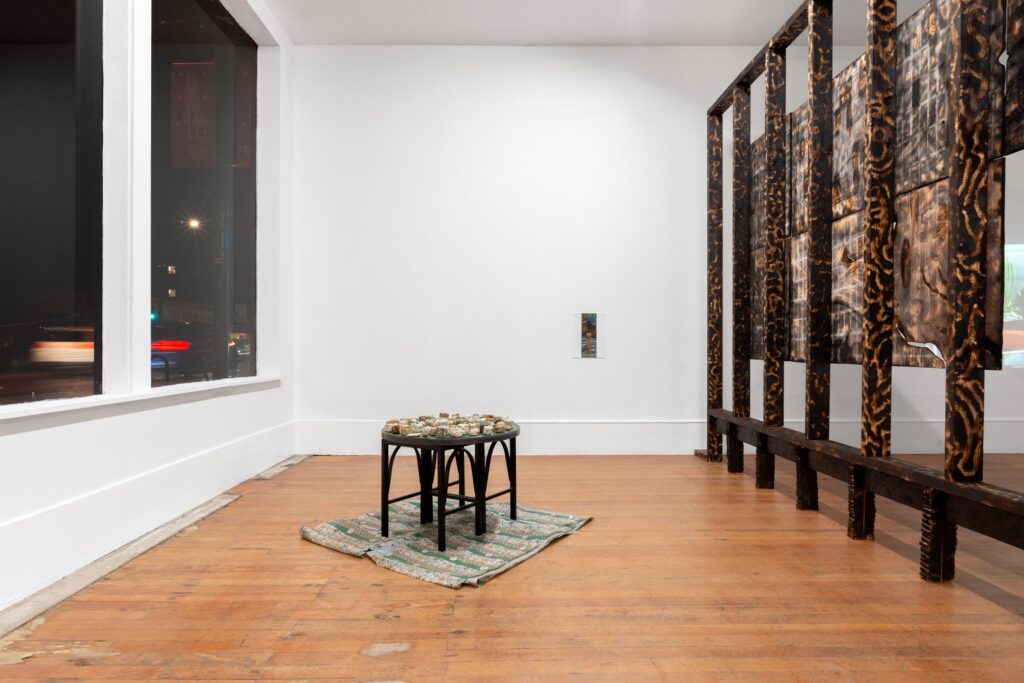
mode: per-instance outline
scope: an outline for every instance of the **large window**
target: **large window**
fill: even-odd
[[[0,404],[88,395],[101,392],[100,350],[102,238],[102,0],[8,0],[2,3],[0,23]]]
[[[152,339],[151,366],[153,386],[256,374],[256,45],[216,0],[153,0],[152,119]]]

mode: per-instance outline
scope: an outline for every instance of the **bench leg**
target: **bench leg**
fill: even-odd
[[[921,554],[920,561],[920,574],[922,579],[931,582],[942,582],[954,580],[955,572],[955,556],[957,540],[957,527],[946,518],[944,493],[928,488],[924,492],[924,503],[922,511],[922,535],[920,543]]]
[[[755,486],[759,489],[773,489],[775,485],[775,456],[769,450],[765,438],[759,436],[756,448],[755,463]]]
[[[848,536],[855,540],[869,540],[874,538],[875,506],[875,500],[874,493],[866,488],[866,478],[867,472],[864,467],[850,464],[848,478]]]
[[[730,473],[742,473],[744,470],[744,444],[738,439],[732,436],[727,436],[727,471]]]
[[[808,455],[806,451],[802,451],[796,465],[796,509],[801,510],[819,510],[817,472],[809,467],[808,460]]]

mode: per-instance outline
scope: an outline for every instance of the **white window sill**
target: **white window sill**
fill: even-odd
[[[156,388],[140,393],[116,395],[98,395],[74,398],[45,400],[0,406],[0,423],[38,416],[57,415],[126,404],[136,405],[151,402],[162,404],[171,404],[184,401],[204,400],[223,396],[277,388],[281,383],[280,376],[257,376],[251,377],[195,382]],[[154,404],[154,408],[163,406]]]

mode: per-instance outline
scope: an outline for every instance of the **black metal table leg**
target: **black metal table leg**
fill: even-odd
[[[465,496],[465,449],[460,447],[457,452],[456,463],[459,480],[459,496]]]
[[[475,514],[475,535],[484,535],[487,530],[486,503],[489,498],[487,490],[491,460],[495,447],[500,445],[504,453],[509,479],[509,488],[495,493],[490,498],[510,494],[510,519],[517,519],[516,437],[520,433],[517,425],[511,431],[498,434],[482,434],[465,437],[444,438],[415,436],[405,436],[382,430],[381,465],[381,536],[389,536],[390,503],[420,498],[421,524],[433,523],[436,503],[438,529],[438,549],[443,552],[446,548],[446,520],[450,513],[473,509]],[[390,488],[396,455],[401,446],[414,448],[418,467],[419,489],[391,500]],[[473,492],[467,495],[467,473],[473,482]],[[459,501],[449,511],[447,504],[449,497]],[[452,481],[452,465],[457,467],[458,479]],[[458,494],[448,491],[458,483]],[[464,462],[468,459],[470,463],[469,473]],[[470,445],[474,446],[474,451],[467,450]],[[446,451],[450,451],[450,458],[446,458]]]
[[[381,447],[381,535],[386,538],[389,534],[389,507],[388,503],[390,483],[389,460],[389,448],[388,443],[382,440]]]
[[[475,447],[475,452],[473,460],[473,472],[475,507],[475,534],[480,535],[486,532],[486,494],[487,472],[484,447],[484,443],[477,443]]]
[[[446,549],[445,517],[446,513],[447,473],[446,471],[444,449],[439,447],[436,451],[438,487],[437,492],[438,509],[437,512],[437,523],[438,529],[437,534],[438,550],[443,553]]]
[[[517,520],[516,475],[516,438],[513,437],[510,441],[510,455],[507,462],[510,487],[510,519]]]
[[[433,453],[432,449],[422,447],[416,450],[417,456],[420,490],[421,524],[430,523],[433,521],[433,501],[431,493],[431,489],[433,481],[433,472],[432,461]]]

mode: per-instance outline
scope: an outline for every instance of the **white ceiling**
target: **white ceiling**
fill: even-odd
[[[486,45],[762,45],[797,8],[798,0],[266,0],[294,42],[301,44],[385,44]],[[835,43],[842,45],[859,45],[864,43],[865,0],[835,0]],[[923,0],[899,0],[901,19],[923,4]]]

